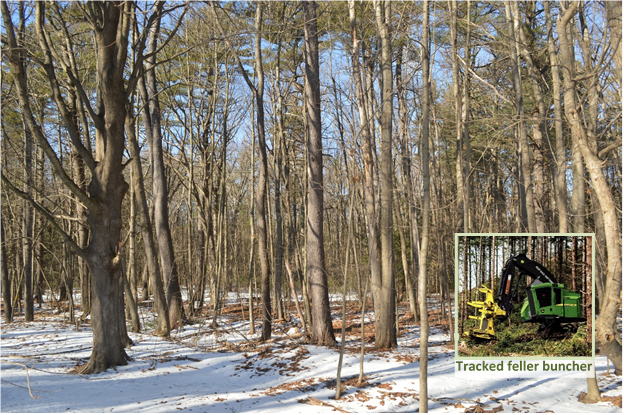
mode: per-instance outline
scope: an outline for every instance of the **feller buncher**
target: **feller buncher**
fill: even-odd
[[[539,263],[531,260],[522,254],[510,258],[505,264],[496,297],[491,289],[484,286],[478,290],[485,295],[485,301],[473,301],[466,303],[478,310],[479,315],[468,318],[477,320],[477,325],[464,334],[473,338],[491,340],[497,339],[494,328],[494,320],[508,318],[513,310],[512,298],[516,297],[518,286],[522,276],[526,275],[533,278],[532,282],[526,287],[527,297],[522,306],[520,313],[523,322],[540,322],[540,328],[539,333],[546,338],[553,333],[561,330],[561,324],[585,321],[582,314],[581,294],[565,289],[563,284],[557,283],[552,273]],[[515,273],[516,267],[520,271],[516,277]]]

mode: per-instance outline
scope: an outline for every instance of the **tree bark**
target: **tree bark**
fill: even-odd
[[[358,106],[360,122],[360,133],[362,137],[362,144],[364,179],[364,199],[366,210],[366,214],[368,233],[368,253],[372,285],[380,286],[381,277],[380,250],[378,238],[377,216],[374,189],[375,178],[374,167],[373,140],[371,136],[371,130],[370,125],[372,120],[367,113],[366,97],[364,91],[363,82],[359,57],[359,51],[356,27],[355,6],[354,1],[349,1],[350,24],[351,28],[353,45],[352,52],[352,64],[353,76],[358,99]],[[377,322],[377,313],[375,313],[375,319]]]
[[[304,1],[303,6],[305,19],[304,32],[305,36],[306,110],[308,136],[307,143],[308,175],[307,244],[307,259],[306,270],[310,286],[312,317],[312,342],[318,345],[335,346],[336,342],[333,332],[327,282],[327,274],[325,260],[323,220],[324,207],[322,138],[321,127],[321,110],[320,75],[318,39],[317,6],[316,2]]]
[[[524,59],[534,98],[538,106],[533,109],[532,119],[533,143],[533,168],[532,175],[533,209],[535,216],[535,225],[537,233],[544,233],[546,229],[545,216],[543,207],[544,203],[544,140],[546,113],[543,95],[538,79],[539,75],[531,54],[527,47],[528,43],[524,29],[517,30],[519,37],[518,48]],[[518,2],[511,2],[515,22],[520,26],[520,10]]]
[[[620,336],[615,327],[617,314],[621,303],[622,271],[621,235],[620,222],[617,218],[617,210],[611,189],[603,173],[602,164],[595,151],[589,145],[586,131],[577,108],[575,99],[576,89],[576,83],[570,70],[574,65],[574,56],[572,52],[572,39],[568,31],[568,26],[576,13],[580,3],[574,2],[567,8],[562,10],[557,22],[557,29],[560,36],[560,45],[561,61],[565,86],[564,101],[565,113],[572,132],[573,145],[578,147],[582,156],[602,211],[607,245],[607,279],[605,289],[605,295],[601,304],[599,316],[596,322],[596,339],[598,347],[615,364],[616,374],[621,375],[621,360],[622,352]]]
[[[134,196],[139,210],[139,214],[141,221],[141,230],[145,252],[145,266],[148,272],[149,283],[154,296],[154,305],[157,315],[157,324],[156,333],[164,337],[168,337],[170,333],[170,326],[169,313],[163,287],[160,264],[158,260],[158,253],[153,236],[153,230],[146,195],[141,162],[140,151],[135,132],[135,120],[130,109],[126,118],[126,130],[128,137],[128,144],[132,160],[132,177],[134,189]],[[144,293],[148,291],[146,286]]]
[[[26,322],[30,322],[34,321],[33,281],[33,244],[34,230],[33,226],[34,212],[32,207],[28,201],[23,200],[22,217],[22,258],[23,270],[22,274],[24,299],[24,317]],[[32,159],[33,145],[32,134],[24,116],[22,112],[24,141],[23,164],[24,169],[23,174],[24,192],[32,198],[33,178],[33,164]],[[26,33],[25,3],[19,3],[18,7],[19,21],[19,26],[17,34],[19,43],[24,45],[24,40]],[[18,53],[19,61],[15,64],[19,65],[24,78],[24,83],[28,84],[28,73],[26,65],[25,52],[20,49]]]
[[[395,302],[396,302],[394,272],[394,234],[392,213],[393,185],[392,135],[393,101],[392,53],[389,24],[388,20],[390,16],[390,1],[383,2],[376,0],[375,5],[376,20],[381,46],[381,77],[380,81],[381,99],[381,187],[380,191],[381,205],[380,237],[381,245],[381,278],[372,281],[372,292],[374,296],[375,316],[375,348],[379,349],[394,348],[397,344],[395,325],[396,325]]]
[[[548,47],[552,77],[553,94],[556,153],[553,157],[555,161],[553,164],[553,176],[555,200],[557,206],[558,228],[559,233],[568,233],[568,196],[566,182],[566,150],[563,133],[563,121],[561,107],[560,76],[559,65],[557,60],[555,42],[553,36],[552,20],[550,14],[550,2],[543,2],[544,8],[548,38]]]
[[[621,98],[622,64],[622,1],[606,1],[605,3],[607,23],[609,30],[609,37],[612,49],[613,49],[613,58],[615,62],[615,80],[618,84]]]
[[[423,220],[420,264],[418,280],[419,288],[420,322],[420,347],[419,372],[420,395],[419,413],[428,413],[428,386],[427,382],[429,326],[427,304],[427,266],[429,243],[430,207],[430,185],[429,162],[429,117],[430,95],[430,62],[429,39],[429,0],[424,0],[423,5],[423,29],[422,42],[423,46],[422,57],[423,96],[422,123],[422,134],[420,148],[423,183]]]
[[[152,159],[154,222],[165,284],[165,290],[169,314],[169,321],[172,329],[181,327],[186,319],[182,301],[177,265],[175,258],[169,222],[168,190],[164,159],[163,141],[161,129],[161,112],[157,86],[155,69],[157,45],[160,32],[160,14],[150,31],[149,36],[147,52],[150,57],[146,59],[146,65],[150,67],[146,72],[143,80],[139,84],[139,89],[144,103],[143,120],[147,139]]]
[[[255,90],[257,117],[258,151],[260,164],[258,179],[258,190],[256,198],[256,210],[258,214],[258,250],[260,262],[261,274],[263,316],[261,340],[264,341],[271,339],[271,327],[272,321],[271,310],[270,273],[268,259],[268,244],[267,237],[266,202],[268,167],[266,148],[264,107],[264,72],[262,62],[261,44],[262,40],[262,4],[258,2],[256,11],[255,30],[256,34],[255,43],[255,62],[258,75],[258,82]],[[241,62],[239,62],[240,69],[243,71]]]
[[[126,111],[127,92],[124,77],[130,22],[130,3],[109,2],[94,4],[89,10],[91,23],[95,33],[96,77],[98,88],[98,113],[91,112],[96,130],[96,158],[94,159],[79,140],[60,93],[47,37],[45,33],[45,5],[37,2],[36,31],[43,54],[42,65],[52,88],[55,101],[63,117],[73,142],[82,153],[93,175],[86,194],[67,174],[57,156],[34,117],[31,109],[25,77],[19,66],[12,64],[19,99],[28,127],[50,160],[53,172],[63,183],[88,209],[87,221],[91,231],[91,243],[83,250],[70,238],[47,211],[30,199],[37,210],[44,215],[72,250],[86,259],[93,277],[93,293],[91,315],[93,330],[93,347],[90,361],[81,369],[81,373],[96,373],[118,365],[126,364],[128,358],[123,348],[120,315],[120,273],[121,269],[119,245],[122,220],[121,204],[128,187],[123,178],[124,122]],[[18,47],[7,3],[2,1],[2,10],[12,62],[18,61],[15,55]],[[73,78],[74,86],[82,86]],[[3,183],[8,183],[3,176]]]
[[[524,229],[531,233],[537,233],[535,213],[535,207],[533,197],[533,189],[531,181],[531,169],[528,140],[526,132],[526,124],[524,112],[524,103],[522,89],[522,82],[518,57],[518,51],[519,47],[518,34],[519,30],[523,30],[519,26],[519,17],[516,13],[512,13],[512,7],[511,3],[505,3],[505,11],[508,28],[508,34],[511,42],[509,46],[514,87],[515,92],[516,118],[518,142],[519,182],[518,181],[521,209],[522,225]]]
[[[457,210],[456,211],[457,222],[462,221],[463,225],[461,229],[465,232],[468,232],[468,226],[464,219],[467,215],[463,202],[464,198],[463,194],[464,190],[463,158],[462,125],[462,101],[459,90],[459,66],[457,48],[457,0],[452,0],[449,5],[451,15],[450,20],[451,52],[451,63],[453,78],[453,94],[455,101],[455,129],[456,157],[455,161],[456,191],[457,196],[456,201]],[[460,217],[460,210],[464,213]]]
[[[33,219],[34,214],[32,206],[25,199],[23,202],[22,244],[23,266],[24,300],[24,317],[26,322],[34,322],[33,278],[33,238],[34,236]],[[24,123],[25,148],[24,149],[24,176],[25,192],[32,197],[33,177],[32,154],[32,136],[26,123]],[[20,3],[21,14],[23,12],[23,3]]]
[[[416,202],[413,186],[412,177],[412,165],[410,152],[408,144],[408,121],[407,104],[402,74],[402,58],[403,52],[401,47],[397,55],[396,74],[397,91],[399,107],[399,118],[401,143],[402,165],[402,177],[407,199],[410,225],[411,268],[405,268],[405,274],[406,288],[411,309],[414,314],[415,320],[417,322],[419,312],[417,305],[417,290],[413,283],[413,279],[418,275],[418,253],[419,243]],[[396,217],[399,221],[400,215]]]
[[[126,115],[125,105],[127,100],[124,82],[124,70],[127,52],[129,17],[125,16],[129,8],[128,4],[112,2],[97,4],[104,16],[105,25],[96,30],[97,60],[97,77],[104,111],[103,122],[104,126],[97,129],[96,141],[104,140],[100,148],[105,147],[103,156],[93,171],[93,177],[88,187],[89,195],[96,205],[96,209],[90,209],[87,218],[91,231],[92,239],[85,251],[93,279],[93,295],[91,309],[91,320],[93,328],[93,348],[90,360],[80,372],[85,373],[96,373],[118,365],[126,365],[128,358],[123,348],[124,343],[119,320],[122,315],[119,310],[121,267],[121,253],[119,245],[122,221],[122,202],[128,187],[123,177],[122,163],[124,144],[124,123]]]
[[[463,140],[464,149],[462,163],[462,190],[464,222],[464,232],[469,232],[472,228],[472,217],[470,212],[471,190],[472,184],[471,177],[471,149],[469,123],[470,113],[470,96],[469,92],[470,86],[470,75],[469,70],[472,58],[471,53],[471,1],[467,0],[466,21],[466,41],[464,51],[464,77],[462,97],[461,122],[461,135],[458,139]]]
[[[13,321],[13,311],[11,295],[11,286],[7,262],[6,239],[5,232],[4,217],[0,219],[0,235],[2,239],[0,244],[1,254],[0,262],[2,283],[2,296],[4,307],[4,320],[7,325]]]

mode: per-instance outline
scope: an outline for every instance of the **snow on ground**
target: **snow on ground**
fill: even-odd
[[[255,336],[249,336],[249,323],[230,320],[225,312],[216,332],[210,329],[210,318],[172,333],[168,341],[148,334],[129,334],[136,344],[127,352],[133,360],[127,365],[100,374],[83,376],[67,373],[76,366],[85,362],[90,356],[91,332],[90,327],[67,324],[62,315],[36,312],[36,321],[28,324],[19,319],[15,323],[2,325],[1,350],[1,412],[260,412],[323,413],[336,411],[361,412],[416,412],[419,406],[419,328],[405,318],[398,350],[375,353],[368,344],[364,364],[365,384],[356,386],[359,370],[359,316],[352,316],[342,372],[343,396],[338,402],[334,399],[338,349],[310,346],[302,339],[288,339],[285,334],[293,331],[296,321],[275,324],[274,336],[286,339],[279,342],[253,347]],[[587,388],[585,379],[493,379],[487,378],[459,379],[454,376],[454,352],[445,331],[432,320],[429,365],[429,406],[431,413],[462,412],[478,405],[486,411],[521,412],[622,412],[621,408],[607,402],[591,405],[579,403],[576,397]],[[596,362],[600,388],[604,396],[622,396],[622,378],[607,374],[607,359],[598,355]],[[149,327],[152,317],[148,309],[142,308],[143,325]],[[314,405],[314,397],[328,405]],[[235,304],[240,304],[236,298],[229,298]],[[332,314],[340,315],[337,307]]]

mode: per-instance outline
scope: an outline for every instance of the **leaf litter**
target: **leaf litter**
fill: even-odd
[[[147,333],[129,333],[135,344],[127,352],[132,359],[126,366],[95,375],[84,376],[69,374],[76,364],[84,364],[90,356],[92,330],[88,326],[71,324],[50,309],[37,310],[35,323],[26,323],[19,319],[14,323],[2,326],[1,356],[1,412],[191,412],[290,412],[307,413],[344,412],[416,412],[419,404],[419,328],[403,304],[399,309],[400,332],[399,346],[396,350],[375,351],[370,343],[366,345],[364,364],[365,378],[358,384],[361,322],[358,302],[349,302],[346,351],[342,370],[341,399],[335,400],[336,372],[339,349],[314,346],[307,343],[305,336],[260,344],[256,335],[249,335],[249,325],[236,294],[231,294],[214,331],[202,320],[173,332],[169,341]],[[587,389],[585,379],[502,379],[455,379],[454,374],[454,352],[445,326],[437,324],[433,317],[429,342],[429,412],[493,413],[498,412],[621,412],[621,378],[608,374],[605,356],[597,356],[596,362],[604,401],[592,406],[578,402],[575,396]],[[274,323],[274,334],[282,334],[301,326],[293,309],[288,320]],[[365,336],[369,342],[374,339],[373,314],[369,311],[365,316]],[[155,318],[150,307],[140,307],[144,327]],[[334,325],[338,339],[342,323],[335,312]],[[432,310],[440,306],[432,301]],[[37,399],[29,397],[35,390]]]

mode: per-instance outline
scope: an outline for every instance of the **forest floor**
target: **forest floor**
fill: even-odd
[[[249,324],[236,295],[230,295],[216,330],[211,329],[209,316],[195,319],[194,323],[174,332],[168,340],[149,334],[154,318],[150,307],[140,307],[144,334],[129,333],[135,344],[127,351],[132,360],[129,364],[100,374],[84,376],[69,373],[89,359],[92,337],[90,326],[69,324],[66,315],[48,305],[36,310],[34,323],[26,323],[19,316],[13,324],[1,324],[1,412],[277,412],[300,413],[351,412],[416,412],[419,407],[419,328],[412,315],[401,307],[399,348],[389,351],[373,351],[372,310],[365,314],[366,353],[364,360],[364,383],[358,384],[360,357],[360,310],[357,302],[349,303],[346,350],[342,371],[342,398],[334,400],[339,348],[310,346],[304,337],[296,337],[300,330],[294,309],[290,321],[274,322],[273,335],[278,340],[267,344],[257,344],[260,321],[256,321],[256,335],[249,335]],[[454,345],[450,343],[446,322],[439,317],[436,303],[430,305],[431,334],[429,340],[429,412],[590,412],[621,412],[622,379],[608,373],[606,357],[596,356],[598,382],[603,395],[603,402],[591,405],[580,403],[577,396],[586,390],[586,380],[575,378],[523,379],[455,378]],[[332,308],[336,338],[340,340],[341,314],[339,302],[334,302]]]

